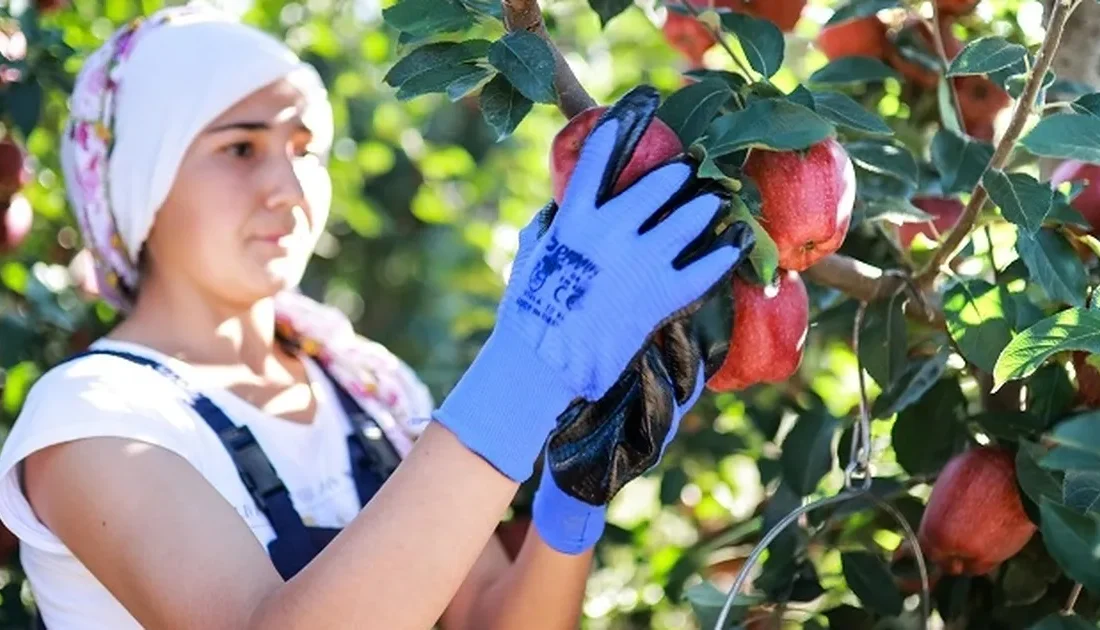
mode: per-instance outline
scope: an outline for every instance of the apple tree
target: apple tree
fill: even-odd
[[[517,233],[565,174],[552,140],[568,122],[644,83],[661,91],[657,124],[700,164],[700,173],[732,191],[730,217],[748,222],[757,239],[749,262],[710,308],[727,308],[732,349],[657,470],[627,486],[612,504],[586,597],[584,628],[714,628],[721,617],[738,628],[1095,628],[1100,617],[1100,352],[1100,305],[1093,295],[1100,261],[1100,69],[1074,61],[1100,58],[1100,4],[1093,0],[396,0],[381,3],[250,1],[221,3],[287,41],[320,70],[331,90],[338,129],[333,155],[334,213],[303,288],[347,312],[358,328],[408,358],[440,398],[457,379],[489,333]],[[11,425],[37,376],[112,326],[118,315],[98,300],[62,190],[55,146],[74,70],[115,25],[162,5],[156,0],[45,2],[12,2],[0,16],[0,186],[0,424]],[[0,622],[24,625],[32,603],[13,554],[0,585]],[[499,533],[510,546],[529,523],[530,487],[523,487]]]

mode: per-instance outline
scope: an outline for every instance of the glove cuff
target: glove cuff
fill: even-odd
[[[559,416],[576,396],[563,381],[557,371],[546,365],[522,338],[508,327],[497,326],[469,368],[433,415],[434,419],[448,428],[468,448],[482,457],[514,482],[522,482],[531,476],[535,462]]]
[[[605,530],[606,506],[595,506],[584,502],[569,495],[557,485],[553,478],[548,464],[544,464],[540,482],[534,496],[532,510],[532,521],[537,531],[547,544],[558,552],[570,555],[578,555],[595,546]]]

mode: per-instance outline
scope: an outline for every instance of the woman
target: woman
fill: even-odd
[[[166,10],[121,29],[81,68],[61,151],[67,192],[99,271],[102,294],[126,314],[122,322],[88,351],[57,366],[37,381],[0,455],[0,519],[21,539],[22,559],[46,628],[414,628],[575,627],[591,553],[602,526],[602,508],[577,501],[544,477],[536,504],[536,524],[513,563],[491,535],[519,484],[528,477],[559,415],[575,400],[596,400],[608,390],[660,325],[693,305],[743,259],[744,248],[721,238],[686,264],[680,255],[716,220],[722,199],[699,188],[688,163],[665,164],[613,198],[605,192],[612,173],[626,161],[642,128],[626,107],[591,133],[563,203],[522,231],[520,250],[490,338],[464,377],[436,410],[412,370],[378,344],[356,336],[345,318],[294,291],[328,215],[330,187],[325,161],[333,133],[331,112],[317,74],[271,37],[200,4]],[[530,283],[545,261],[558,267],[543,288]]]

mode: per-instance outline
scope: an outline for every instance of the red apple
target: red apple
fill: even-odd
[[[1011,451],[1000,447],[991,446],[970,449],[952,458],[943,468],[935,482],[919,528],[918,538],[927,557],[949,575],[984,575],[1017,553],[1025,546],[1037,529],[1025,512],[1017,487],[1015,459]]]
[[[718,371],[708,380],[707,387],[713,391],[727,391],[743,389],[757,383],[786,381],[795,373],[801,363],[808,329],[808,292],[800,276],[796,271],[779,270],[776,286],[768,287],[748,282],[735,275],[732,284],[734,303],[734,319],[730,342],[731,351]]]
[[[550,172],[554,200],[561,204],[567,184],[579,159],[584,142],[600,117],[608,108],[604,105],[585,110],[571,119],[558,133],[553,140],[551,150]],[[674,131],[660,119],[654,118],[638,143],[631,158],[621,173],[613,188],[613,194],[620,192],[655,167],[684,152],[682,143]]]
[[[821,258],[837,251],[845,239],[850,223],[856,189],[854,167],[844,148],[831,137],[802,152],[752,149],[743,171],[755,181],[763,200],[760,221],[779,249],[779,267],[802,272]]]

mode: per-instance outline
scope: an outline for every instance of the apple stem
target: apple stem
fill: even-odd
[[[701,14],[698,9],[689,2],[685,2],[681,5],[690,12],[697,21],[709,30],[719,44],[728,54],[744,75],[747,81],[753,82],[752,73],[744,64],[727,43],[720,28],[715,28],[706,22],[700,19]]]
[[[568,118],[572,118],[581,112],[597,105],[596,101],[590,96],[572,71],[562,54],[547,32],[538,0],[501,0],[504,24],[509,33],[524,30],[535,34],[548,43],[555,61],[554,84],[558,99],[558,109]]]
[[[1082,0],[1056,0],[1049,20],[1046,34],[1036,57],[1035,65],[1030,72],[1022,94],[1016,104],[1008,128],[998,144],[988,168],[1001,170],[1007,162],[1034,106],[1040,88],[1060,44],[1061,38],[1069,18]],[[975,187],[963,214],[916,279],[917,285],[923,289],[932,285],[938,276],[942,267],[949,262],[971,230],[980,211],[988,197],[988,193],[979,181]]]

